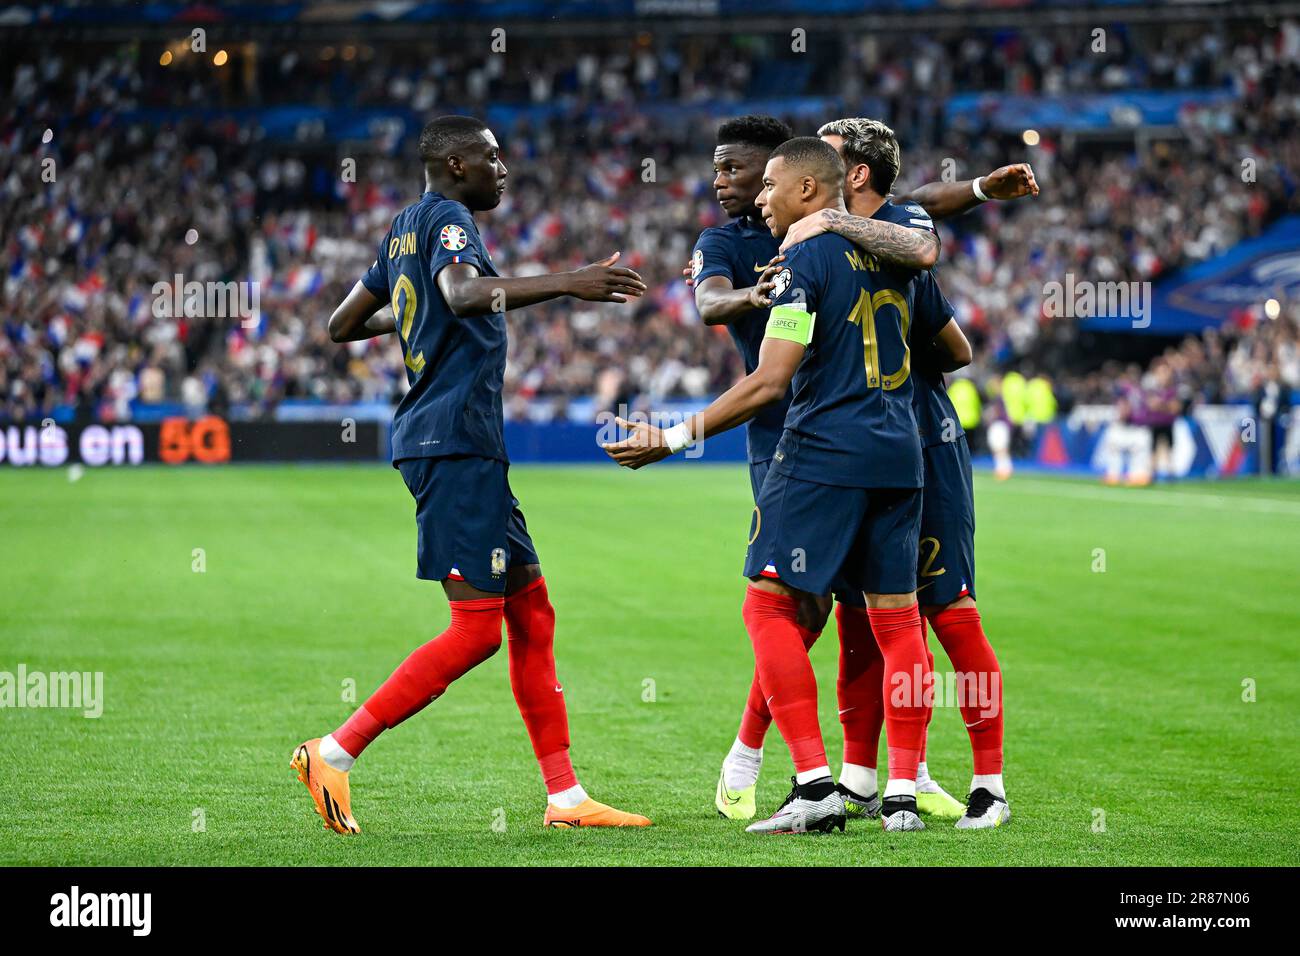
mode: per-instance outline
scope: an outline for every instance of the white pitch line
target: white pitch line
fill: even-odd
[[[1300,518],[1300,502],[1235,495],[1223,496],[1197,492],[1180,492],[1148,488],[1092,488],[1046,480],[1011,478],[1007,490],[1045,497],[1056,497],[1124,504],[1160,504],[1178,507],[1198,506],[1216,510],[1292,516]]]

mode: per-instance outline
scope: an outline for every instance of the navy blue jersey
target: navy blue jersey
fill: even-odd
[[[767,228],[745,216],[718,227],[710,227],[700,235],[695,245],[692,258],[692,278],[698,283],[711,276],[724,276],[735,289],[752,287],[768,263],[778,253],[779,243]],[[749,462],[756,463],[770,460],[781,436],[790,399],[788,394],[784,399],[764,408],[747,425],[747,443]],[[733,319],[726,327],[742,357],[746,375],[752,373],[758,365],[760,349],[770,310],[762,309],[750,311]]]
[[[929,447],[947,440],[952,441],[964,434],[957,415],[948,397],[942,373],[935,362],[931,342],[955,314],[955,310],[944,295],[932,271],[919,274],[917,296],[911,332],[911,344],[913,351],[913,406],[923,447]],[[920,205],[909,201],[900,203],[886,201],[872,217],[933,232],[934,228],[931,218]]]
[[[361,281],[372,294],[391,303],[401,340],[410,389],[395,410],[392,427],[392,461],[410,458],[473,455],[507,462],[503,433],[502,389],[507,351],[507,327],[503,312],[491,312],[459,318],[451,311],[437,286],[436,277],[441,268],[453,263],[469,263],[485,276],[498,276],[467,207],[431,191],[397,214],[380,247],[378,257]]]
[[[914,312],[918,272],[874,259],[837,234],[825,233],[789,248],[785,267],[777,274],[767,336],[801,340],[808,348],[793,378],[793,398],[783,435],[773,459],[772,470],[816,483],[867,488],[922,488],[922,456],[912,404],[909,334]]]

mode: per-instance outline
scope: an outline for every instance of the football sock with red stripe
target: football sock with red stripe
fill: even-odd
[[[796,598],[763,590],[749,586],[743,606],[743,618],[754,648],[759,680],[767,705],[791,753],[797,775],[805,775],[828,765],[818,720],[816,679],[797,620],[799,602]]]
[[[385,729],[390,729],[418,712],[443,693],[450,684],[496,652],[501,644],[502,597],[449,602],[452,621],[443,633],[414,651],[348,720],[332,736],[348,754],[355,758]]]
[[[936,634],[958,674],[959,707],[971,741],[975,775],[993,775],[1002,773],[1004,724],[1001,671],[996,656],[984,633],[978,609],[974,607],[948,608],[930,618]]]
[[[756,666],[737,738],[745,746],[755,750],[762,750],[765,736],[773,720],[764,698]],[[822,633],[799,626],[799,631],[806,650],[810,650]]]
[[[869,608],[868,613],[871,627],[884,660],[884,708],[887,740],[889,779],[914,782],[926,725],[927,710],[925,690],[927,663],[918,605],[914,604],[907,608]]]
[[[525,724],[549,794],[560,794],[578,785],[569,754],[570,742],[566,708],[562,688],[557,678],[553,647],[555,614],[549,599],[544,577],[539,578],[506,598],[504,613],[507,631],[510,681],[519,710]]]

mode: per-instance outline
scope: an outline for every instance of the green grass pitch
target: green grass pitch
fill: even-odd
[[[103,671],[106,702],[99,720],[68,710],[0,709],[0,864],[402,864],[573,865],[1296,864],[1300,605],[1300,486],[1275,483],[1192,484],[1143,490],[1105,489],[1091,482],[1022,477],[1003,483],[977,476],[979,607],[1005,672],[1007,780],[1015,818],[1001,830],[962,834],[940,823],[922,833],[885,835],[876,823],[853,821],[846,835],[761,839],[716,816],[711,801],[719,764],[735,733],[753,663],[739,613],[750,491],[741,467],[515,468],[511,475],[539,549],[558,616],[557,659],[570,708],[574,764],[593,797],[652,816],[650,831],[544,831],[544,793],[509,687],[504,650],[367,752],[353,774],[353,806],[365,834],[352,840],[325,832],[286,762],[296,742],[331,730],[355,707],[342,699],[349,680],[361,701],[413,647],[439,633],[448,619],[440,587],[415,580],[413,504],[395,471],[381,466],[115,470],[0,473],[0,671]],[[969,782],[969,751],[958,711],[940,709],[931,724],[930,767],[957,796]],[[836,643],[833,623],[814,651],[827,747],[837,768],[840,739],[834,696]],[[760,812],[783,798],[792,766],[774,730],[759,791]],[[192,570],[201,547],[207,570]]]

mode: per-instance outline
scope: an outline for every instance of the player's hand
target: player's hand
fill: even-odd
[[[610,256],[595,263],[569,273],[570,280],[567,293],[584,301],[627,302],[626,296],[640,297],[648,288],[638,273],[630,269],[614,267],[622,253],[616,252]]]
[[[692,262],[688,262],[682,269],[682,274],[686,285],[693,288],[695,284],[694,277],[694,267]]]
[[[625,439],[614,443],[602,443],[602,447],[613,460],[620,465],[634,470],[669,456],[671,452],[663,438],[663,431],[658,427],[645,423],[632,424],[621,418],[616,418],[615,422],[632,433]]]
[[[772,258],[758,278],[755,285],[749,289],[749,302],[752,307],[757,309],[768,308],[772,305],[770,294],[775,285],[773,278],[780,269],[780,265],[785,259],[784,255],[778,254]]]
[[[823,209],[794,223],[789,228],[779,247],[779,252],[784,253],[793,245],[808,240],[829,230],[830,221],[829,210]]]
[[[1040,191],[1030,164],[1020,163],[1002,167],[983,177],[979,186],[984,194],[995,200],[1011,200],[1029,195],[1038,196]]]

